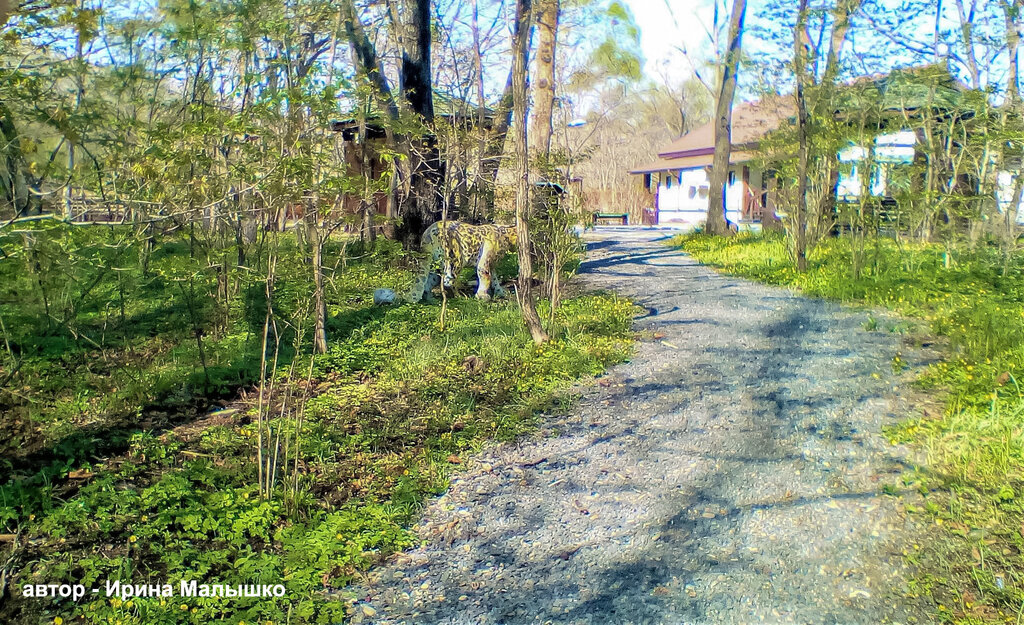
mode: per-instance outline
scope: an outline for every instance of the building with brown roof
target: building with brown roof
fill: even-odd
[[[644,177],[644,185],[654,196],[654,224],[692,227],[703,224],[707,216],[710,171],[714,153],[714,123],[710,122],[678,138],[659,152],[657,160],[630,172]],[[776,97],[738,105],[734,108],[732,124],[732,146],[726,196],[727,219],[734,224],[753,223],[776,219],[773,204],[774,177],[752,162],[762,139],[795,115],[791,98]]]
[[[891,204],[894,175],[901,179],[914,174],[908,170],[912,163],[923,159],[922,120],[928,115],[944,122],[969,119],[974,113],[968,88],[955,79],[944,63],[895,70],[885,75],[860,77],[842,86],[836,95],[833,112],[838,123],[850,123],[852,119],[867,116],[877,131],[872,140],[862,145],[851,144],[839,150],[837,156],[841,166],[832,183],[837,204],[855,202],[863,194],[869,194]],[[771,132],[795,122],[795,108],[792,96],[771,96],[760,101],[736,105],[733,112],[729,177],[726,189],[726,217],[733,225],[744,226],[776,221],[775,201],[778,181],[773,171],[765,171],[755,158],[764,140]],[[653,223],[693,228],[707,221],[709,176],[714,153],[714,126],[710,123],[684,135],[661,150],[653,163],[631,170],[631,174],[644,175],[644,185],[654,196]],[[999,207],[1010,202],[1006,185],[1000,182]],[[1013,176],[1000,174],[1002,180]]]

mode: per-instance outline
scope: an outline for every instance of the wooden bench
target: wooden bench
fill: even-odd
[[[600,219],[612,219],[621,220],[621,225],[628,225],[628,213],[603,213],[597,212],[593,214],[593,223],[596,227]]]

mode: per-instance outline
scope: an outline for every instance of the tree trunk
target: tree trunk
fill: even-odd
[[[726,217],[726,185],[728,181],[729,164],[731,148],[731,127],[733,102],[736,88],[736,77],[741,48],[741,42],[746,5],[746,0],[733,0],[733,7],[729,25],[728,46],[720,78],[715,115],[715,148],[709,186],[708,209],[706,228],[709,233],[717,235],[727,235],[731,233]]]
[[[488,185],[492,191],[496,183],[501,165],[501,157],[504,151],[508,133],[511,127],[513,112],[513,95],[514,73],[515,68],[514,62],[508,73],[505,86],[494,115],[494,122],[488,138],[482,166],[484,184]],[[525,44],[528,50],[533,17],[533,13],[530,1],[522,2],[516,2],[515,22],[513,26],[513,42],[517,41],[520,37],[525,38]]]
[[[1009,55],[1009,61],[1006,97],[1011,106],[1019,105],[1019,62],[1018,58],[1019,40],[1018,21],[1021,17],[1021,12],[1024,7],[1024,3],[1019,0],[1002,0],[1001,4],[1004,13],[1006,42]]]
[[[815,114],[821,116],[833,115],[833,101],[834,87],[840,72],[841,51],[848,33],[852,14],[859,9],[863,0],[840,0],[834,10],[830,44],[824,73],[817,92]],[[827,175],[826,179],[828,186],[820,196],[819,205],[814,214],[818,224],[817,232],[830,230],[826,227],[827,223],[834,220],[836,212],[836,190],[839,179],[839,167],[838,150],[827,150],[823,156],[823,170]]]
[[[386,202],[385,216],[386,220],[383,229],[383,233],[386,238],[393,240],[397,240],[397,230],[396,223],[399,217],[398,179],[399,171],[397,161],[393,161],[391,165],[391,174],[389,178],[388,192]]]
[[[555,96],[555,71],[556,49],[560,9],[560,0],[536,0],[534,17],[538,39],[537,49],[535,57],[536,73],[531,82],[534,107],[529,135],[529,148],[527,153],[531,162],[531,190],[542,198],[533,197],[529,206],[528,218],[534,217],[533,211],[536,205],[543,204],[543,216],[535,221],[542,232],[546,232],[555,195],[549,187],[537,188],[536,183],[542,181],[556,182],[559,175],[551,161],[551,150]],[[549,296],[549,300],[553,305],[555,297],[552,291],[557,270],[551,259],[554,244],[549,234],[541,234],[541,244],[530,249],[532,261],[539,263],[539,270]]]
[[[372,173],[372,158],[369,144],[366,114],[368,107],[364,105],[360,107],[358,134],[360,163],[363,180],[363,186],[359,205],[362,218],[362,227],[360,233],[360,240],[367,245],[374,243],[376,236],[374,221],[374,213],[376,209],[376,205],[371,183]]]
[[[560,8],[560,0],[537,0],[535,7],[535,21],[538,38],[537,50],[535,59],[536,75],[532,83],[534,108],[530,133],[530,150],[542,168],[546,168],[546,160],[550,153],[553,127],[552,119],[555,96],[555,65],[556,47]]]
[[[807,178],[809,159],[808,125],[809,121],[805,93],[807,78],[806,64],[807,58],[805,27],[808,19],[808,0],[799,0],[798,19],[794,36],[794,69],[796,81],[798,152],[797,187],[795,213],[791,218],[793,232],[794,246],[793,254],[798,271],[804,272],[807,268]]]
[[[484,173],[484,162],[487,154],[488,132],[485,128],[485,119],[486,103],[485,82],[480,33],[478,0],[472,0],[471,21],[471,27],[473,39],[473,66],[476,76],[475,82],[477,105],[476,131],[477,135],[476,158],[474,177],[469,189],[470,213],[470,220],[475,223],[482,219],[487,207],[488,186]]]
[[[977,89],[981,87],[980,69],[978,64],[974,37],[975,17],[975,8],[973,5],[969,12],[965,11],[965,7],[962,0],[956,0],[955,4],[958,12],[962,41],[964,45],[964,54],[970,80],[970,88]]]
[[[430,0],[408,0],[410,5],[406,6],[401,71],[401,83],[403,96],[411,111],[422,117],[424,122],[431,123],[434,118],[433,97],[430,65],[431,61]]]
[[[83,35],[80,23],[75,29],[76,33],[75,46],[75,58],[76,64],[74,81],[76,85],[75,102],[74,110],[77,115],[80,110],[84,94],[84,79],[82,75],[84,68],[82,64],[83,56]],[[69,222],[73,217],[73,197],[74,191],[73,182],[76,163],[75,140],[69,137],[68,142],[67,163],[69,180],[65,190],[65,217]],[[77,7],[78,11],[84,10],[83,2],[80,0]]]
[[[38,197],[30,192],[33,182],[30,175],[26,170],[23,154],[21,150],[21,137],[14,122],[13,114],[4,102],[0,101],[0,151],[5,169],[0,184],[4,202],[11,206],[16,217],[38,213],[40,208]]]
[[[430,164],[436,161],[436,151],[432,144],[413,145],[409,138],[395,132],[394,128],[399,116],[398,107],[373,44],[357,14],[352,0],[341,0],[342,18],[357,70],[369,80],[388,118],[384,128],[389,148],[407,156],[407,165],[399,167],[395,161],[388,191],[387,216],[383,234],[390,239],[400,239],[412,246],[417,245],[427,223],[437,220],[436,202],[431,181],[436,179],[437,167]],[[405,18],[401,19],[393,5],[389,3],[395,28],[401,30],[402,61],[400,77],[402,97],[407,106],[429,126],[433,121],[433,95],[430,76],[430,0],[414,0]],[[411,174],[409,186],[413,202],[399,202],[398,175],[407,171]]]
[[[378,99],[382,107],[392,121],[397,120],[399,112],[382,66],[377,55],[376,49],[366,33],[362,23],[357,14],[352,0],[341,0],[341,8],[344,27],[350,44],[357,69],[370,83],[374,89],[374,94]]]
[[[326,326],[326,308],[324,286],[323,257],[323,234],[318,218],[318,213],[316,199],[307,202],[306,214],[308,234],[312,250],[312,267],[314,282],[314,298],[313,309],[314,323],[313,352],[319,354],[326,353],[327,349]]]
[[[517,293],[524,321],[535,343],[540,344],[548,340],[536,308],[532,286],[533,277],[529,220],[531,204],[531,192],[527,129],[528,119],[527,68],[529,51],[527,31],[521,30],[515,36],[513,46],[513,93],[515,124],[515,153],[517,161],[517,188],[515,205],[519,274]],[[524,15],[530,12],[530,0],[517,0],[517,15]]]
[[[1019,87],[1019,66],[1018,53],[1020,42],[1018,24],[1024,4],[1021,0],[1002,0],[1000,4],[1004,13],[1006,42],[1009,55],[1009,68],[1006,89],[1006,104],[1008,114],[1004,114],[1004,124],[1010,123],[1011,118],[1018,124],[1021,102]],[[1018,214],[1020,203],[1024,194],[1024,174],[1020,170],[1020,165],[1018,160],[1013,182],[1013,193],[1004,214],[1004,257],[1003,274],[1008,273],[1011,259],[1016,247]],[[1009,168],[1009,163],[1004,151],[1001,166]]]
[[[443,176],[436,141],[433,137],[434,110],[431,71],[431,41],[430,0],[409,0],[404,13],[402,61],[400,75],[403,98],[412,113],[419,117],[426,127],[427,136],[410,149],[410,160],[412,167],[410,185],[410,198],[398,235],[410,246],[417,246],[425,228],[440,218],[437,188]]]

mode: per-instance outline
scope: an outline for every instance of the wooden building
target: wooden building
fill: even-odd
[[[369,181],[380,181],[393,165],[380,158],[386,147],[387,136],[385,115],[374,104],[361,118],[355,112],[346,118],[330,121],[330,129],[339,135],[344,164],[350,174],[363,177]],[[447,130],[463,133],[480,130],[488,133],[493,127],[496,114],[494,109],[485,106],[481,112],[478,105],[463,99],[435,91],[434,96],[435,123],[432,128],[417,139],[416,149],[422,152],[421,156],[430,154],[438,158],[438,146],[451,139]],[[360,212],[364,195],[369,195],[368,200],[374,204],[377,215],[386,215],[389,199],[389,191],[377,189],[365,194],[346,194],[343,200],[344,211],[352,213]],[[458,163],[454,171],[464,175],[466,170],[466,163]],[[402,182],[396,179],[391,191],[401,186]],[[468,142],[473,147],[478,146],[476,139]],[[448,167],[453,164],[441,162],[440,167]],[[401,177],[403,171],[397,171],[396,176]]]

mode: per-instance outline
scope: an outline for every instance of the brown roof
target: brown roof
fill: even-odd
[[[746,162],[754,157],[750,152],[734,151],[738,148],[756,148],[758,142],[770,132],[777,129],[787,120],[795,115],[795,108],[791,98],[774,96],[756,102],[742,103],[734,108],[732,122],[732,138],[733,151],[730,157],[730,163]],[[631,173],[647,173],[672,169],[684,169],[711,164],[714,150],[714,123],[710,122],[687,133],[660,151],[658,161],[632,171]]]
[[[631,174],[643,174],[664,171],[679,170],[712,165],[713,157],[713,152],[711,153],[672,158],[660,158],[652,163],[630,171]],[[748,152],[730,151],[730,164],[745,163],[753,158],[753,154]]]
[[[685,134],[664,148],[658,153],[660,157],[666,158],[670,158],[675,155],[680,155],[699,150],[714,150],[714,125],[712,121]],[[738,110],[734,112],[734,125]]]

